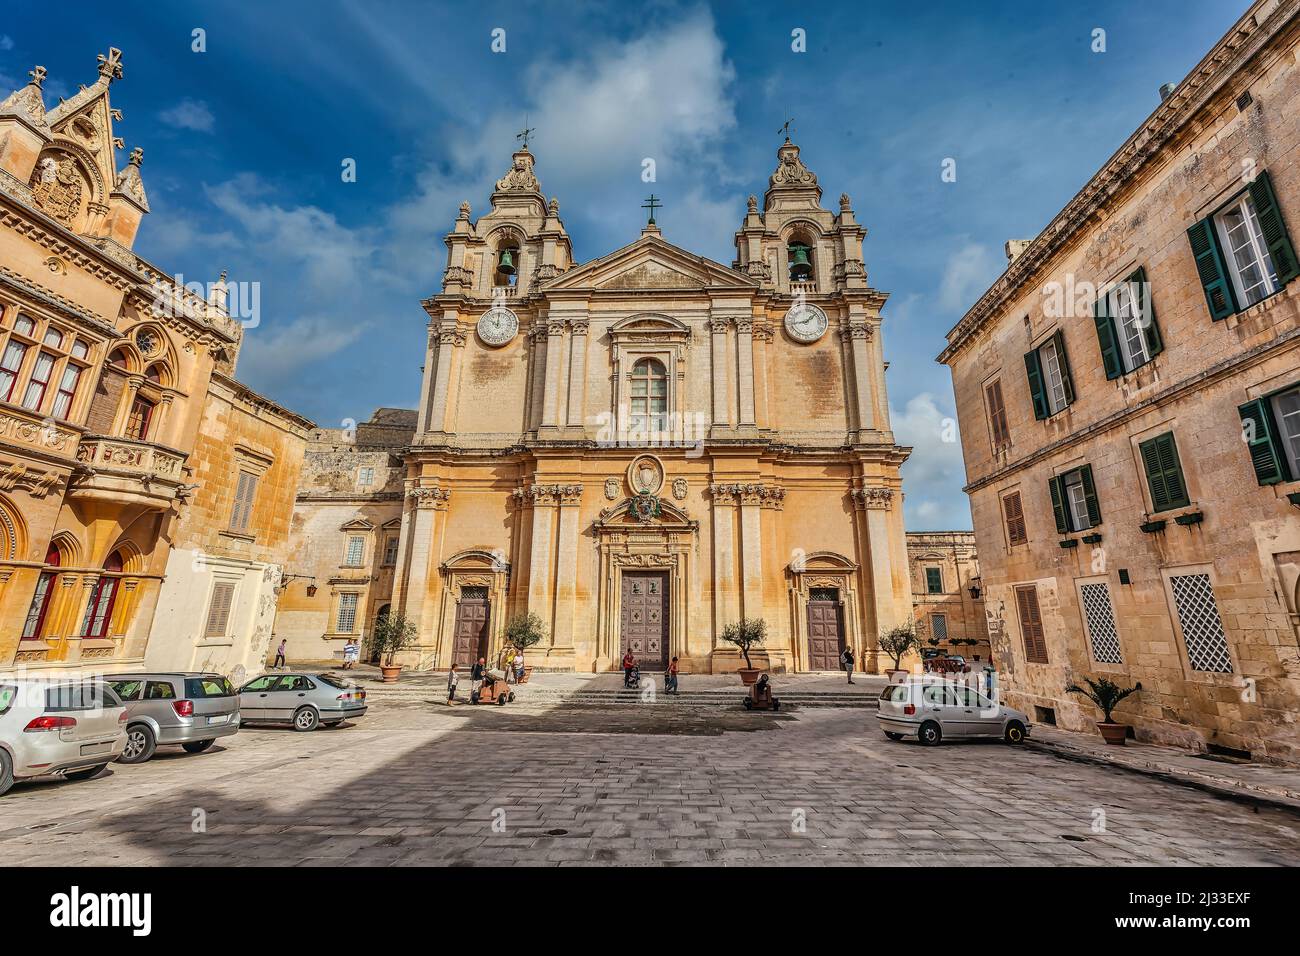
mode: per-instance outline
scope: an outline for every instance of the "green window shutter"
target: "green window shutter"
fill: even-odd
[[[1065,506],[1065,498],[1063,485],[1060,477],[1054,477],[1049,480],[1049,488],[1054,516],[1058,533],[1067,534],[1071,530]]]
[[[1104,369],[1107,379],[1115,379],[1123,374],[1113,318],[1109,314],[1109,305],[1107,295],[1099,294],[1095,304],[1094,315]]]
[[[1051,337],[1055,347],[1061,372],[1066,405],[1074,403],[1075,395],[1072,382],[1072,377],[1064,343],[1063,332],[1059,330]]]
[[[1212,217],[1206,217],[1187,230],[1200,281],[1203,287],[1212,318],[1217,321],[1225,318],[1236,311],[1235,295],[1228,277]]]
[[[1272,186],[1270,175],[1266,171],[1261,173],[1247,186],[1255,207],[1257,217],[1280,284],[1285,285],[1300,273],[1295,250],[1289,238]]]
[[[1080,472],[1090,526],[1095,527],[1101,523],[1101,516],[1090,464],[1081,467]]]
[[[1157,513],[1175,508],[1184,507],[1190,503],[1173,433],[1169,432],[1139,444],[1139,448],[1151,493],[1153,513]]]
[[[1247,444],[1250,456],[1259,484],[1264,485],[1277,483],[1289,479],[1289,469],[1279,441],[1267,399],[1260,399],[1240,406],[1239,411],[1243,426],[1243,439]]]
[[[1028,381],[1035,418],[1040,420],[1048,418],[1050,413],[1039,356],[1037,350],[1024,353]]]
[[[1153,358],[1163,350],[1163,342],[1156,319],[1153,301],[1148,301],[1150,294],[1144,267],[1139,267],[1126,281],[1135,284],[1135,298],[1139,310],[1138,315],[1146,320],[1147,324],[1143,329],[1143,334],[1149,354]]]

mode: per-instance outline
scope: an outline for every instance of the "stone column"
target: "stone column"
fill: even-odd
[[[429,421],[434,399],[434,390],[437,384],[436,373],[439,349],[439,336],[434,328],[430,327],[427,338],[426,355],[422,376],[421,395],[422,399],[416,433],[416,441],[429,427]]]
[[[404,573],[405,607],[402,611],[416,626],[417,645],[425,647],[436,646],[436,607],[432,607],[429,598],[429,583],[435,572],[434,563],[438,557],[437,538],[439,515],[448,509],[450,492],[437,486],[412,488],[407,493],[416,505],[409,550],[409,560]]]
[[[874,378],[870,365],[872,350],[870,346],[872,335],[872,329],[865,322],[853,321],[841,333],[850,342],[853,361],[855,404],[857,422],[858,440],[862,440],[861,431],[875,429],[875,397],[872,383]]]
[[[573,668],[575,653],[575,644],[573,632],[576,608],[580,509],[583,486],[579,484],[555,485],[555,499],[558,506],[558,536],[555,584],[555,604],[554,623],[547,663],[551,666]]]
[[[558,428],[558,421],[561,371],[560,367],[562,338],[564,333],[564,326],[562,322],[554,321],[547,324],[547,339],[545,361],[545,372],[541,428]]]
[[[585,319],[571,321],[570,361],[569,369],[567,421],[568,427],[580,430],[584,429],[585,399],[585,366],[587,343],[588,323]]]
[[[528,431],[535,431],[541,423],[544,401],[547,330],[544,325],[529,329],[528,336],[531,344],[530,375],[529,420],[527,426]]]
[[[729,413],[728,376],[727,334],[728,321],[724,319],[714,319],[710,321],[711,341],[711,362],[713,410],[712,425],[714,430],[724,430],[730,427]]]
[[[749,318],[737,320],[738,392],[739,428],[753,428],[755,424],[755,393],[753,338],[753,323]]]
[[[741,562],[741,583],[742,587],[741,614],[747,618],[764,618],[761,527],[761,506],[764,487],[758,484],[744,484],[740,490]]]
[[[465,331],[453,326],[441,328],[438,335],[437,368],[433,384],[433,396],[428,418],[427,431],[445,433],[449,401],[450,381],[454,349],[463,347],[466,341]]]
[[[869,600],[865,601],[871,613],[871,620],[866,637],[868,642],[868,669],[875,674],[889,661],[874,646],[880,631],[896,625],[893,579],[894,573],[894,550],[891,546],[889,530],[890,511],[893,506],[894,490],[880,486],[865,486],[852,492],[855,504],[864,516],[867,557],[863,569],[870,591]]]
[[[546,625],[550,642],[554,642],[551,559],[554,550],[552,533],[554,498],[549,486],[533,485],[515,492],[522,502],[526,502],[532,509],[532,527],[528,577],[527,610],[536,613]]]
[[[716,652],[719,648],[717,641],[724,627],[741,617],[739,593],[735,576],[736,559],[733,524],[739,486],[728,484],[712,484],[709,489],[712,502],[713,576],[713,597],[714,629],[712,650]]]

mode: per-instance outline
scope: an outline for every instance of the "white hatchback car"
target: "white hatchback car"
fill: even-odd
[[[11,679],[0,677],[0,795],[8,791],[15,781],[58,773],[73,781],[92,778],[120,756],[126,743],[126,708],[114,691],[100,680],[53,680]]]
[[[1009,744],[1020,744],[1029,735],[1031,723],[1024,713],[1001,704],[961,681],[927,678],[920,678],[886,687],[880,695],[877,719],[886,736],[893,741],[914,735],[924,745],[937,745],[943,738],[1000,737]]]

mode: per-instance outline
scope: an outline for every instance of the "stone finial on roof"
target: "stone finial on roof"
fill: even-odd
[[[45,67],[38,65],[28,72],[31,80],[28,84],[14,91],[0,103],[0,116],[9,115],[21,117],[38,128],[48,131],[48,126],[42,92],[43,82],[47,74]]]
[[[107,55],[99,54],[97,58],[99,63],[98,72],[103,81],[111,84],[114,80],[122,78],[123,72],[121,61],[121,50],[111,46]]]

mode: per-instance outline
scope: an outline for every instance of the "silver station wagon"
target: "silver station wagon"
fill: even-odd
[[[139,673],[110,675],[106,680],[127,706],[127,741],[119,762],[128,764],[141,763],[150,759],[159,745],[180,745],[187,753],[199,753],[208,749],[217,738],[235,734],[239,728],[239,698],[231,682],[222,675],[209,673]]]
[[[1009,744],[1021,744],[1029,734],[1031,723],[1024,713],[1001,704],[964,682],[934,678],[919,678],[886,687],[879,697],[877,720],[886,737],[894,741],[913,735],[924,745],[937,745],[945,738],[999,737]]]
[[[336,726],[345,720],[360,717],[367,712],[366,691],[347,679],[331,673],[274,672],[252,679],[240,689],[240,718],[245,723],[291,723],[296,731],[314,731],[319,725]]]

